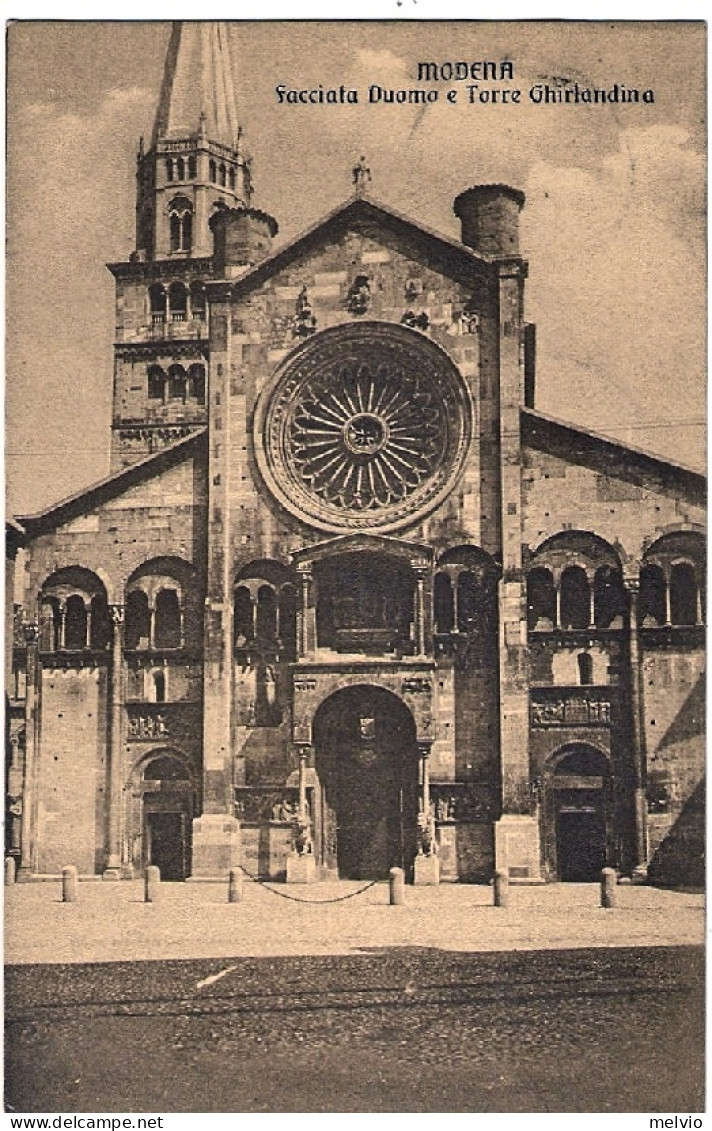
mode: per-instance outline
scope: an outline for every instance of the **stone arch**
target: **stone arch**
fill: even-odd
[[[198,772],[191,758],[176,746],[168,745],[145,752],[132,768],[130,806],[127,816],[127,834],[130,840],[130,856],[135,873],[139,873],[149,864],[158,865],[163,880],[183,880],[190,874],[192,841],[192,820],[198,805]]]
[[[233,586],[233,629],[234,647],[238,651],[251,647],[270,652],[282,651],[285,646],[289,653],[288,659],[297,658],[293,655],[296,638],[296,602],[285,599],[286,593],[296,594],[296,576],[293,569],[276,559],[254,559],[236,570]]]
[[[687,626],[702,625],[705,619],[706,540],[699,530],[677,529],[667,531],[649,544],[644,553],[641,565],[641,618],[644,626],[660,625]]]
[[[546,870],[549,876],[567,882],[596,882],[603,867],[614,863],[613,808],[613,776],[609,752],[597,744],[587,740],[582,742],[570,741],[563,744],[552,753],[543,768],[542,779],[541,835]]]
[[[183,776],[177,780],[189,780],[194,787],[198,785],[198,774],[191,757],[176,745],[169,744],[142,753],[133,766],[131,775],[132,785],[134,789],[147,778],[146,771],[152,764],[161,759],[170,759],[176,762]],[[161,780],[158,778],[149,776],[147,780]]]
[[[195,566],[185,559],[172,555],[165,555],[146,560],[132,571],[125,584],[125,598],[128,605],[129,594],[138,591],[143,592],[146,596],[151,614],[155,613],[159,594],[163,589],[176,591],[181,625],[181,647],[198,646],[202,641],[202,600],[198,585],[198,575]]]
[[[550,566],[557,577],[567,565],[579,565],[592,575],[599,566],[607,565],[622,571],[622,560],[619,547],[615,547],[605,539],[591,531],[576,529],[561,531],[548,537],[531,553],[527,562],[527,571],[537,565]]]
[[[67,651],[76,652],[91,648],[103,649],[108,646],[110,635],[108,627],[108,597],[106,585],[98,572],[79,565],[70,565],[56,570],[45,578],[40,590],[38,605],[40,632],[40,650],[45,651]]]
[[[315,804],[315,842],[318,862],[329,872],[336,872],[346,879],[385,879],[391,866],[401,866],[411,877],[416,853],[419,792],[419,762],[415,719],[409,706],[391,690],[362,681],[341,687],[324,698],[315,712],[313,730],[316,789]]]

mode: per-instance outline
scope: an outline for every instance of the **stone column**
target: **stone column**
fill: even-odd
[[[671,625],[671,599],[670,576],[669,570],[666,570],[664,575],[665,583],[665,625],[666,627]]]
[[[422,810],[419,815],[418,830],[419,838],[418,851],[414,864],[414,885],[438,885],[440,876],[439,861],[435,839],[435,824],[430,815],[430,786],[429,765],[430,743],[418,742],[418,750],[421,767],[421,800]]]
[[[109,668],[108,690],[109,706],[109,777],[108,810],[108,856],[103,878],[109,880],[119,879],[121,874],[121,816],[122,794],[123,698],[123,641],[124,605],[113,604],[109,606],[112,628]]]
[[[300,568],[299,573],[301,581],[300,620],[300,631],[299,648],[300,656],[305,656],[309,651],[309,613],[311,601],[311,596],[312,574],[311,569]]]
[[[298,746],[298,811],[300,819],[306,819],[308,814],[306,792],[306,773],[309,748],[305,746]]]
[[[11,760],[8,777],[8,791],[9,799],[15,799],[9,805],[6,817],[8,824],[8,847],[15,857],[19,854],[21,844],[22,784],[22,775],[23,769],[19,745],[19,737],[16,733],[10,737],[11,755]]]
[[[561,628],[561,579],[560,575],[555,580],[555,619],[554,628]]]
[[[510,877],[525,881],[541,879],[541,859],[538,817],[531,802],[530,783],[529,665],[526,580],[523,569],[522,548],[525,538],[523,526],[522,471],[524,460],[521,443],[521,408],[524,403],[524,370],[520,360],[523,325],[523,291],[526,269],[523,262],[511,258],[498,262],[499,286],[498,321],[499,343],[499,518],[501,534],[502,574],[499,584],[499,639],[501,776],[502,814],[495,827],[495,870],[510,870]]]
[[[421,567],[414,567],[416,579],[416,598],[414,611],[416,647],[418,656],[426,655],[426,626],[425,603],[425,590],[426,570]]]
[[[38,648],[39,631],[36,623],[24,624],[26,648],[26,665],[27,669],[25,711],[25,752],[21,823],[21,853],[18,880],[27,879],[38,870],[37,831],[37,788],[39,753],[38,738],[39,697],[41,676]]]
[[[458,589],[459,575],[446,574],[450,579],[453,602],[452,607],[453,623],[452,630],[455,634],[459,632],[459,598]]]
[[[624,581],[629,597],[629,675],[631,719],[632,761],[634,787],[635,837],[634,863],[637,871],[644,870],[647,862],[647,806],[645,788],[646,769],[642,659],[639,634],[639,595],[640,585],[638,576],[627,576]]]
[[[589,579],[590,604],[589,621],[589,626],[594,629],[596,625],[595,614],[595,588],[594,579]]]
[[[309,745],[299,744],[297,748],[298,760],[298,813],[293,835],[292,847],[287,858],[286,869],[286,883],[310,883],[316,880],[316,862],[311,832],[311,822],[307,803],[306,788],[307,766],[310,749]]]
[[[422,807],[426,817],[429,813],[430,809],[430,783],[429,760],[430,749],[429,745],[419,745],[419,751],[421,766],[422,794]]]

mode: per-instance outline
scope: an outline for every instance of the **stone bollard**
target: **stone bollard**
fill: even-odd
[[[617,876],[614,868],[604,868],[601,873],[600,884],[600,906],[603,908],[615,908],[616,904],[616,892]]]
[[[77,902],[77,890],[78,874],[76,866],[67,866],[62,869],[62,902],[69,903]]]
[[[405,904],[405,887],[404,872],[402,868],[396,867],[390,868],[389,879],[389,903],[393,906],[399,906]]]
[[[9,886],[14,884],[16,879],[16,860],[12,857],[5,858],[4,879],[5,886]]]
[[[159,897],[160,889],[160,871],[158,867],[154,865],[150,865],[146,867],[144,879],[144,902],[149,903],[156,902]]]
[[[235,903],[242,902],[243,898],[243,877],[242,868],[230,869],[229,877],[228,900],[229,903]]]
[[[495,872],[494,879],[494,907],[505,908],[508,906],[509,890],[509,876],[507,870],[500,870]]]

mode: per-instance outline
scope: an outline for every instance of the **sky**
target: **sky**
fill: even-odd
[[[702,470],[705,462],[705,40],[701,23],[388,21],[232,22],[231,39],[240,117],[253,159],[256,204],[279,220],[278,244],[293,238],[351,195],[351,169],[362,152],[369,159],[373,197],[448,236],[460,235],[451,202],[462,189],[476,183],[507,182],[527,194],[521,221],[522,252],[529,261],[525,317],[537,324],[537,409]],[[112,382],[113,282],[105,263],[127,259],[134,246],[135,159],[139,136],[150,137],[170,29],[168,22],[18,22],[9,27],[7,83],[6,481],[9,513],[31,513],[107,475]],[[514,81],[487,85],[522,89],[520,105],[469,104],[464,83],[438,83],[438,102],[423,106],[367,104],[370,83],[394,90],[416,87],[418,61],[513,60]],[[532,85],[559,80],[609,89],[615,84],[655,91],[653,105],[542,106],[529,100]],[[345,86],[360,91],[358,106],[280,105],[274,89],[280,82],[297,89]],[[446,91],[457,88],[457,102],[449,105]]]

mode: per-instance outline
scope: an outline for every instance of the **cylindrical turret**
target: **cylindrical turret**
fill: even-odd
[[[271,243],[278,230],[277,222],[273,217],[259,210],[250,208],[235,209],[224,207],[215,212],[209,221],[214,240],[214,263],[217,277],[230,277],[234,269],[253,265],[268,255],[271,249]]]
[[[525,202],[524,192],[503,184],[491,184],[471,187],[457,196],[452,208],[461,221],[461,241],[479,254],[489,257],[510,257],[519,255],[519,213]]]

